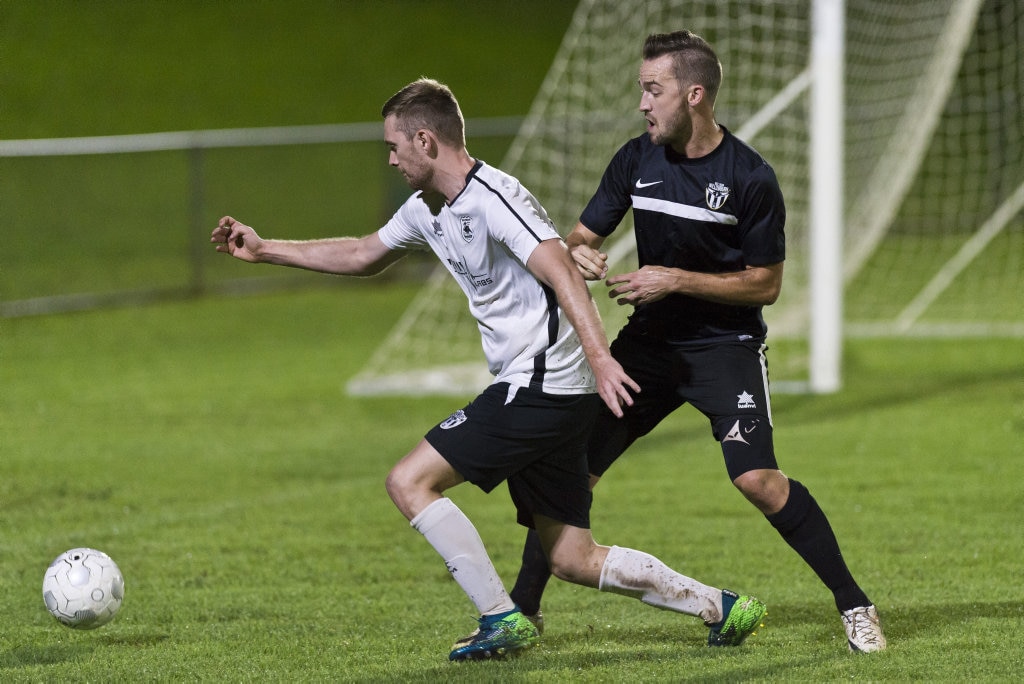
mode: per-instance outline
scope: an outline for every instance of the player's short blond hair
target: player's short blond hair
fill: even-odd
[[[457,100],[448,86],[431,78],[420,78],[404,87],[388,99],[381,111],[383,117],[394,116],[396,120],[396,129],[404,134],[408,140],[418,130],[424,129],[432,131],[443,142],[451,146],[465,147],[464,119]]]

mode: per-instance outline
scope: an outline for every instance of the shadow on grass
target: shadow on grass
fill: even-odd
[[[97,650],[107,647],[140,647],[156,645],[168,639],[169,635],[165,633],[120,633],[116,634],[99,634],[92,638],[81,635],[71,636],[68,640],[57,643],[22,645],[0,652],[0,671],[15,669],[28,666],[51,665],[76,661],[88,658]]]
[[[664,624],[650,627],[604,628],[596,631],[585,625],[545,636],[541,645],[502,663],[472,662],[438,666],[418,673],[424,681],[467,678],[498,681],[500,677],[562,673],[575,673],[592,680],[624,667],[639,672],[663,672],[677,681],[739,681],[784,678],[832,662],[840,656],[853,658],[842,663],[852,666],[860,656],[848,654],[839,618],[829,605],[815,604],[778,604],[770,612],[765,629],[738,649],[709,648],[703,645],[704,631],[689,624],[682,628]],[[937,626],[965,624],[984,619],[1005,620],[1015,625],[1024,620],[1024,601],[947,603],[885,608],[881,616],[893,651],[912,649],[914,641],[933,635]],[[783,647],[787,655],[781,662],[775,654]]]
[[[0,656],[0,670],[12,669],[34,665],[50,665],[79,660],[95,650],[95,644],[83,643],[62,643],[58,644],[18,646],[3,652]]]
[[[887,636],[895,638],[912,638],[918,634],[934,631],[936,624],[965,623],[978,619],[1005,619],[1019,621],[1024,620],[1024,601],[990,602],[973,602],[920,605],[905,607],[897,605],[880,606],[879,611]],[[817,625],[829,629],[840,621],[827,607],[823,609],[821,604],[778,604],[770,607],[768,626],[773,629],[784,629],[788,626]]]

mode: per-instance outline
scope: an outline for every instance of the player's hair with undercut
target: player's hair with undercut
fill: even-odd
[[[649,35],[645,41],[642,53],[644,60],[655,59],[664,55],[672,55],[675,68],[675,76],[684,87],[695,84],[703,86],[712,104],[715,101],[722,81],[722,66],[713,48],[705,39],[687,30],[682,30],[669,33]]]
[[[431,131],[444,143],[454,146],[465,147],[464,119],[456,99],[448,86],[433,79],[421,78],[404,87],[388,99],[381,111],[383,117],[395,116],[397,130],[403,133],[407,139],[411,138],[417,130],[426,129]]]

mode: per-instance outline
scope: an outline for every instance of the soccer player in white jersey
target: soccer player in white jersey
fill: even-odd
[[[650,35],[644,44],[639,75],[640,108],[648,130],[624,144],[610,161],[597,190],[566,241],[584,277],[593,281],[608,276],[607,256],[599,248],[628,211],[632,210],[640,269],[606,278],[610,296],[634,310],[611,346],[613,354],[642,389],[623,417],[601,411],[587,449],[593,484],[627,448],[687,402],[709,419],[712,435],[720,444],[729,478],[832,592],[852,651],[875,652],[887,647],[875,607],[849,571],[827,517],[804,485],[782,473],[775,457],[762,308],[775,302],[781,288],[785,249],[783,196],[773,170],[760,155],[715,120],[714,104],[722,79],[722,66],[708,42],[687,31]],[[511,594],[528,616],[538,614],[547,574],[536,539],[528,538],[519,579]]]
[[[450,660],[490,658],[530,646],[539,640],[538,628],[514,604],[498,576],[473,524],[444,492],[466,480],[488,492],[506,480],[520,523],[535,530],[555,575],[567,581],[633,597],[653,606],[699,617],[710,627],[715,645],[737,646],[760,625],[766,608],[759,600],[703,584],[676,572],[649,554],[622,547],[597,545],[589,528],[590,494],[585,451],[586,440],[601,401],[616,416],[638,387],[612,358],[592,299],[566,248],[540,204],[516,179],[471,157],[465,146],[463,114],[449,88],[433,80],[420,78],[389,98],[382,111],[389,161],[416,191],[381,230],[363,237],[297,241],[264,240],[250,227],[230,217],[222,218],[210,237],[218,250],[245,261],[269,263],[341,275],[370,275],[380,272],[408,250],[433,250],[462,288],[480,330],[493,381],[476,399],[435,426],[388,474],[385,487],[396,506],[433,547],[481,615],[478,630],[454,643]]]

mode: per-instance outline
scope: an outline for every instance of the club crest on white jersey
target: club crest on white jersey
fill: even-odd
[[[711,210],[716,211],[722,207],[728,198],[730,193],[730,188],[721,182],[711,182],[706,188],[705,196],[707,205]]]
[[[474,237],[474,233],[472,225],[472,217],[470,216],[464,215],[459,217],[461,228],[461,234],[466,243],[470,243]]]

